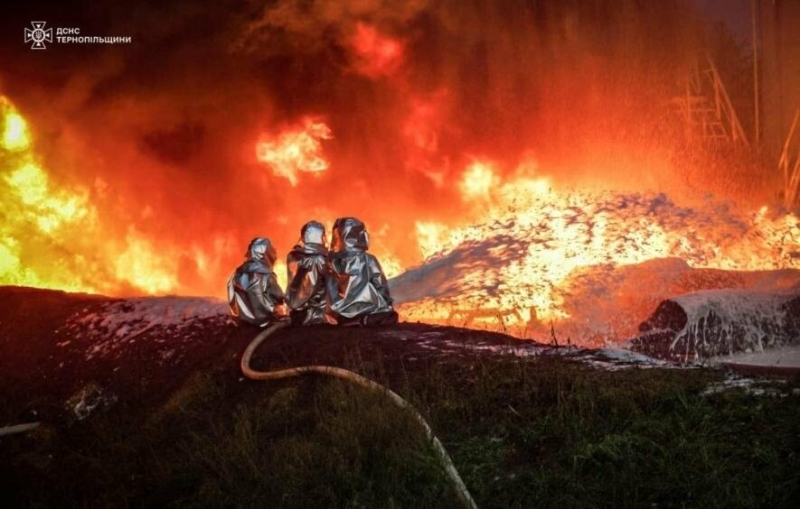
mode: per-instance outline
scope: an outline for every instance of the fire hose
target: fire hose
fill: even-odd
[[[40,424],[40,422],[30,422],[32,423],[27,423],[8,426],[0,428],[0,437],[3,436],[10,435],[27,432],[37,428]]]
[[[443,446],[420,413],[409,403],[396,393],[384,386],[354,372],[342,368],[320,365],[303,366],[262,372],[250,369],[250,361],[253,354],[260,345],[271,335],[278,330],[286,326],[289,322],[277,322],[258,334],[247,347],[241,359],[241,370],[246,377],[255,380],[276,380],[310,374],[316,374],[335,377],[347,380],[373,391],[384,394],[399,407],[408,411],[422,427],[428,439],[432,444],[449,478],[452,482],[461,502],[468,508],[477,509],[477,505],[468,490]]]

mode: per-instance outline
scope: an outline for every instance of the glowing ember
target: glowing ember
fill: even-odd
[[[299,172],[308,172],[315,173],[324,171],[328,169],[329,163],[322,155],[321,140],[327,140],[332,138],[332,133],[328,126],[323,123],[307,119],[301,129],[288,130],[283,132],[274,140],[259,142],[256,148],[258,160],[269,165],[272,169],[275,175],[287,178],[293,186],[297,185]]]

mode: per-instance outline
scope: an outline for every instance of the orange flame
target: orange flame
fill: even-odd
[[[275,140],[258,142],[256,149],[257,159],[271,167],[275,175],[287,178],[292,186],[296,186],[301,172],[319,173],[327,170],[330,164],[321,154],[322,149],[321,140],[328,140],[332,138],[332,133],[329,127],[322,122],[306,119],[300,129],[286,130],[279,134]]]
[[[123,286],[147,293],[164,293],[178,288],[175,266],[166,261],[176,259],[167,246],[156,246],[134,229],[129,230],[124,242],[118,243],[108,233],[108,229],[100,220],[98,209],[90,203],[88,191],[56,184],[39,162],[32,149],[33,141],[24,119],[6,98],[0,96],[0,112],[3,136],[0,148],[0,182],[4,203],[3,223],[0,227],[0,283],[95,293],[105,291],[118,292]],[[105,243],[98,245],[93,239],[105,239]]]
[[[5,127],[3,135],[3,148],[10,151],[21,150],[27,148],[30,142],[27,125],[24,119],[12,109],[5,99],[0,99],[0,105],[7,111],[5,115]]]
[[[475,204],[475,215],[468,226],[456,226],[435,222],[416,222],[416,233],[422,255],[433,266],[448,265],[446,292],[435,299],[423,298],[401,306],[401,315],[410,320],[447,321],[467,317],[473,325],[497,326],[501,324],[524,326],[532,321],[566,320],[571,316],[564,306],[564,297],[583,270],[591,267],[636,265],[654,259],[679,257],[693,267],[749,271],[800,267],[796,252],[800,246],[800,221],[792,214],[769,216],[766,206],[746,219],[727,211],[719,214],[680,208],[662,196],[618,195],[608,192],[556,192],[547,179],[524,176],[529,169],[522,168],[513,173],[520,175],[503,181],[491,164],[476,161],[463,172],[460,188],[464,200]],[[437,277],[431,276],[430,294],[440,294]],[[462,258],[458,251],[469,253]]]
[[[125,248],[118,256],[115,266],[115,276],[121,281],[126,281],[135,287],[152,294],[161,294],[175,290],[176,286],[175,276],[177,272],[176,261],[177,257],[156,255],[155,245],[133,228],[129,228],[125,240]]]
[[[475,162],[463,173],[460,185],[462,196],[466,202],[472,199],[488,199],[492,190],[497,184],[499,180],[492,169],[487,163]]]
[[[679,257],[695,267],[743,270],[798,268],[800,261],[793,253],[800,241],[797,216],[776,214],[765,208],[745,219],[736,217],[735,226],[692,218],[665,221],[644,209],[616,207],[614,195],[559,190],[530,158],[515,168],[494,160],[474,160],[460,168],[438,156],[444,124],[434,100],[420,102],[398,123],[400,138],[432,164],[415,167],[435,180],[441,193],[450,193],[456,198],[446,203],[458,209],[449,220],[434,216],[419,220],[407,219],[403,231],[388,220],[371,224],[375,251],[388,277],[401,274],[409,262],[442,260],[450,253],[490,239],[502,239],[486,245],[482,260],[460,260],[456,278],[447,282],[457,295],[444,298],[424,298],[401,307],[406,319],[445,320],[464,312],[477,317],[475,323],[496,321],[498,314],[507,323],[520,325],[532,320],[565,320],[571,317],[564,298],[586,268],[608,265],[624,266],[664,257]],[[0,99],[0,190],[4,197],[3,221],[0,225],[0,284],[14,284],[113,294],[214,292],[233,268],[230,253],[239,253],[247,241],[219,231],[205,232],[205,239],[189,242],[172,241],[164,233],[149,233],[140,225],[114,228],[126,218],[108,214],[104,203],[114,186],[98,179],[94,191],[66,184],[47,171],[33,150],[34,141],[25,120],[6,99]],[[302,124],[260,141],[255,148],[258,161],[268,165],[274,174],[297,186],[304,173],[321,174],[331,165],[322,152],[322,140],[333,139],[329,126],[317,120],[305,119]],[[357,199],[349,196],[338,203],[334,199],[302,213],[330,224],[332,218],[347,211],[333,208]],[[300,223],[286,211],[276,220],[293,238]],[[387,239],[411,246],[417,253],[393,252]],[[274,269],[285,286],[285,266],[281,259]],[[140,219],[157,218],[159,213],[147,207]],[[186,285],[187,276],[202,279],[193,286]],[[414,215],[413,204],[399,212]],[[616,167],[620,175],[632,172]]]

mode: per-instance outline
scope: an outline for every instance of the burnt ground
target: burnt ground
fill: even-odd
[[[85,406],[122,401],[136,405],[157,405],[164,401],[192,375],[205,371],[220,371],[229,381],[244,382],[238,365],[244,349],[260,330],[255,328],[234,326],[224,314],[224,304],[219,303],[219,314],[194,316],[164,324],[163,309],[169,309],[178,298],[152,299],[153,304],[139,315],[132,313],[127,321],[113,320],[113,313],[129,313],[137,304],[131,300],[19,287],[0,287],[0,406],[3,410],[0,426],[31,420],[60,420],[83,399]],[[536,343],[523,341],[498,333],[416,323],[403,323],[391,326],[345,328],[332,326],[290,327],[280,330],[263,344],[252,358],[251,367],[260,370],[315,364],[339,366],[398,383],[409,373],[436,364],[474,362],[477,352],[483,360],[498,356],[537,354],[547,349]]]

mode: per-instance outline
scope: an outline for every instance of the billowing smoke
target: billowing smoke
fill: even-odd
[[[283,254],[289,250],[304,222],[353,215],[364,219],[372,233],[373,248],[392,272],[421,262],[419,223],[462,224],[483,209],[482,190],[507,185],[517,178],[549,177],[557,184],[591,184],[614,188],[662,187],[678,185],[669,158],[676,129],[669,121],[669,101],[701,45],[702,31],[689,6],[679,2],[516,0],[504,1],[279,0],[264,2],[116,2],[96,0],[15,6],[2,18],[0,92],[29,124],[35,161],[50,178],[50,187],[86,197],[94,223],[75,222],[68,231],[43,232],[31,221],[3,234],[18,266],[41,271],[55,259],[61,272],[75,275],[84,287],[108,293],[168,292],[218,295],[252,236],[269,235]],[[55,27],[78,27],[84,35],[131,36],[131,44],[51,44],[46,51],[33,51],[22,40],[23,28],[40,19]],[[300,134],[307,148],[296,152],[312,158],[314,171],[305,171],[278,149],[303,126],[316,126],[315,134]],[[0,161],[6,183],[20,158],[7,154]],[[13,213],[23,210],[26,203],[17,196]]]

